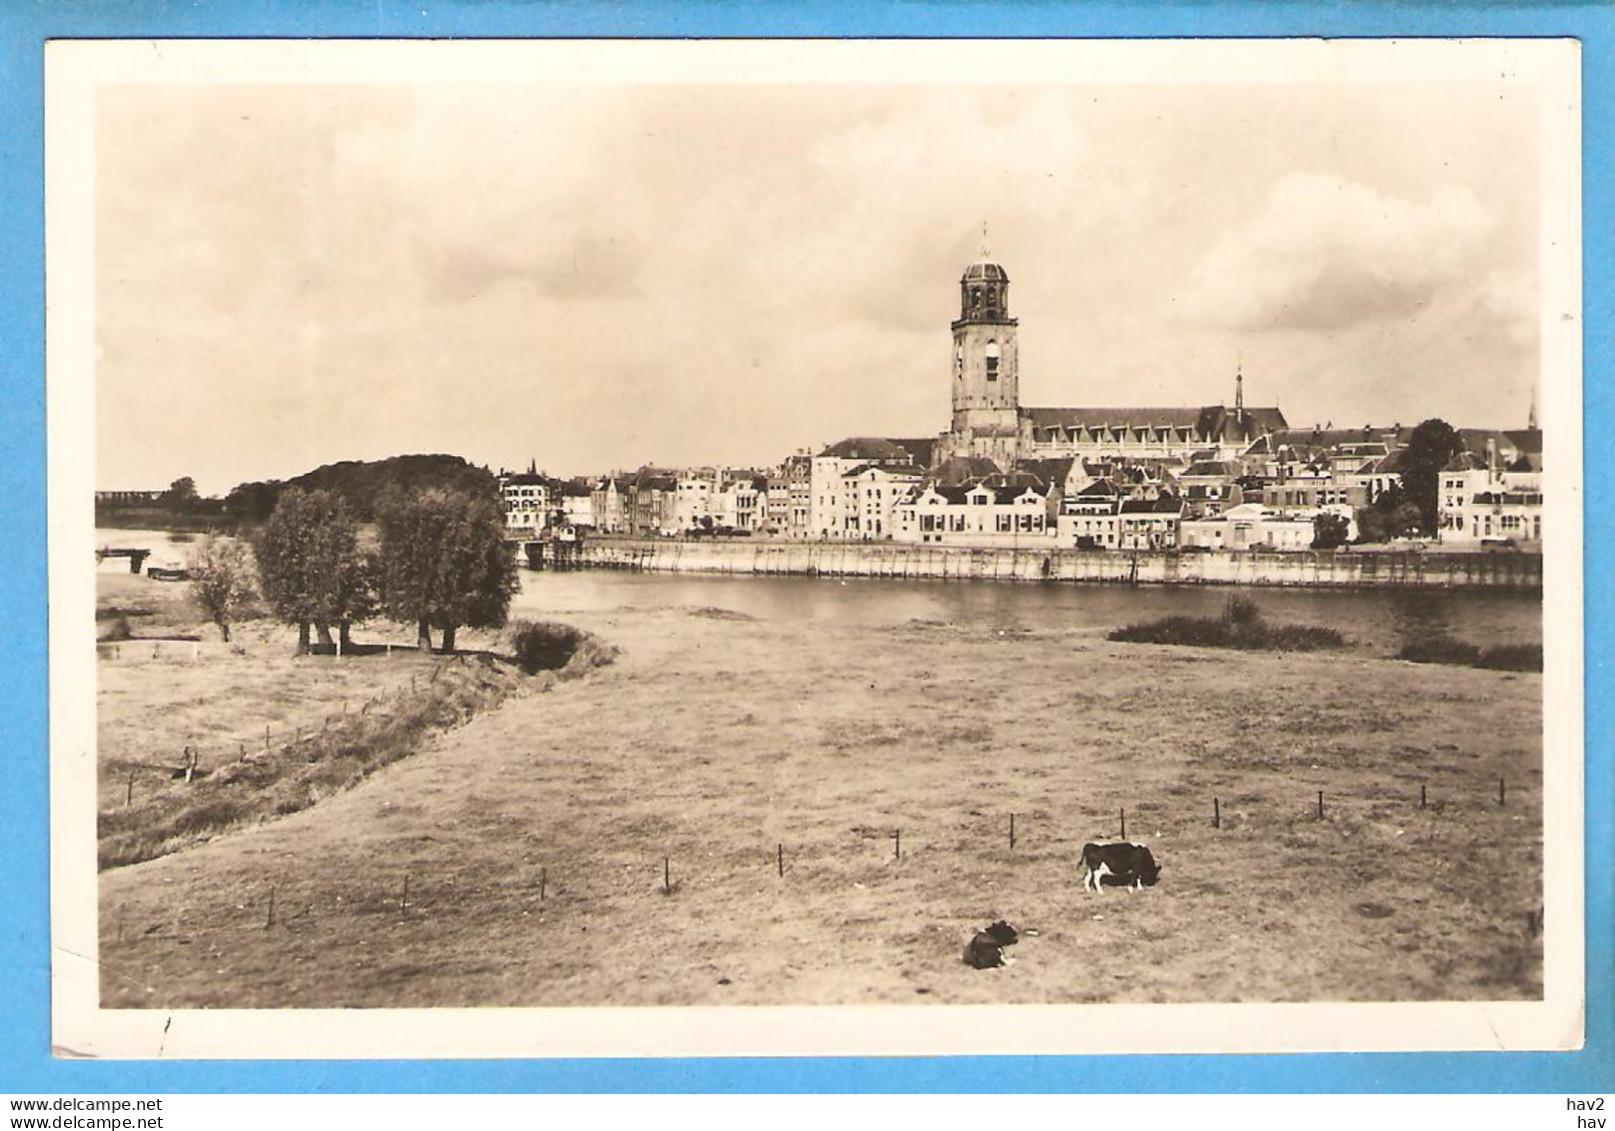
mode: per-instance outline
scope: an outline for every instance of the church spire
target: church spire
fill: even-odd
[[[982,235],[980,247],[980,260],[984,262],[990,261],[991,257],[990,247],[988,235],[988,221],[984,218],[982,224]]]
[[[1236,420],[1243,424],[1244,416],[1242,358],[1241,352],[1236,363],[1236,379],[1235,414]]]
[[[1538,414],[1538,383],[1533,381],[1527,427],[1531,430],[1539,429]]]

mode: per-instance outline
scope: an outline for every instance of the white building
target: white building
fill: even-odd
[[[1051,513],[1055,488],[1011,484],[1002,482],[955,486],[928,485],[899,502],[894,515],[897,540],[922,544],[1002,548],[1048,547],[1054,544],[1057,526]]]
[[[1541,473],[1530,457],[1522,457],[1509,468],[1451,466],[1440,475],[1438,497],[1441,542],[1456,544],[1483,544],[1489,542],[1540,543],[1542,538],[1542,498]]]
[[[894,441],[876,437],[854,437],[830,446],[813,458],[810,475],[809,536],[816,538],[862,538],[867,529],[861,510],[860,484],[855,480],[846,480],[847,473],[869,464],[885,468],[914,468],[916,475],[923,470],[916,463],[910,450]]]
[[[509,536],[518,538],[535,537],[548,526],[553,503],[552,486],[547,477],[534,473],[502,475],[499,480],[504,504],[506,529]]]
[[[1259,503],[1245,503],[1229,508],[1219,516],[1182,520],[1179,525],[1179,540],[1183,548],[1201,548],[1217,550],[1239,550],[1260,549],[1278,551],[1311,550],[1315,535],[1314,519],[1321,513],[1337,514],[1348,520],[1348,540],[1357,535],[1352,508],[1345,506],[1276,510]]]

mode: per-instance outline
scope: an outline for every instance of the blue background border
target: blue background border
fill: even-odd
[[[132,1063],[56,1061],[49,1056],[45,446],[43,399],[43,50],[46,39],[81,37],[400,37],[645,36],[993,37],[1488,36],[1574,37],[1583,41],[1584,169],[1585,484],[1597,504],[1611,478],[1611,270],[1615,239],[1611,125],[1615,7],[1586,5],[1215,3],[1174,5],[925,3],[679,4],[672,0],[613,3],[496,3],[485,0],[216,0],[11,0],[0,13],[0,93],[7,111],[0,125],[0,265],[7,290],[0,308],[0,500],[0,535],[11,559],[0,575],[0,631],[10,695],[0,718],[0,828],[6,829],[0,900],[0,1092],[922,1091],[1202,1091],[1615,1092],[1615,1032],[1612,1028],[1612,798],[1605,688],[1610,656],[1611,516],[1602,506],[1585,515],[1587,750],[1587,1046],[1581,1053],[1246,1056],[519,1061]]]

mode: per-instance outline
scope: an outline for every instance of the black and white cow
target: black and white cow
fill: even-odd
[[[1085,844],[1083,851],[1083,863],[1086,870],[1083,879],[1083,889],[1101,892],[1103,883],[1109,880],[1113,886],[1127,886],[1134,890],[1157,883],[1161,868],[1155,861],[1148,846],[1124,841]]]
[[[966,946],[963,957],[965,963],[977,969],[988,969],[1006,965],[1002,951],[1018,941],[1019,933],[1005,921],[1000,920],[977,932]]]

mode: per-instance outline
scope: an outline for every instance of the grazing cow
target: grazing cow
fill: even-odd
[[[966,946],[962,961],[976,969],[988,969],[1005,965],[1002,950],[1018,941],[1018,932],[1002,919],[988,926],[985,930],[977,932]]]
[[[1083,849],[1083,863],[1086,870],[1083,879],[1083,889],[1101,892],[1103,883],[1109,880],[1113,886],[1127,886],[1132,890],[1156,884],[1161,870],[1147,846],[1131,842],[1118,841],[1101,843],[1087,843]]]

